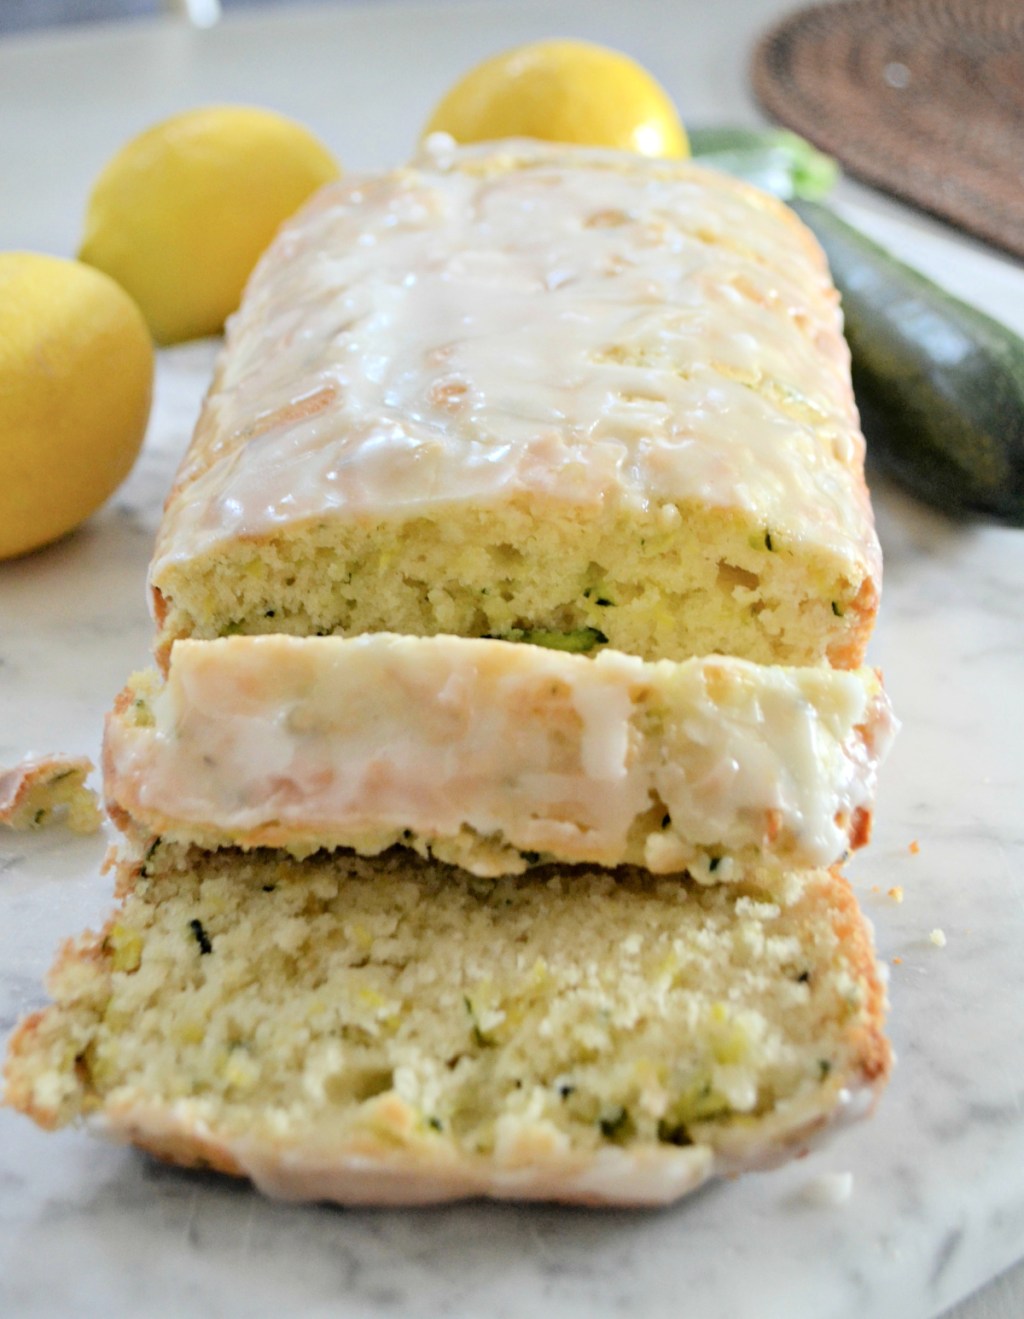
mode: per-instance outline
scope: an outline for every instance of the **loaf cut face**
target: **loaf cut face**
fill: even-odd
[[[347,853],[296,861],[277,851],[206,853],[160,844],[146,858],[121,862],[122,905],[101,934],[68,943],[49,978],[54,1003],[19,1026],[6,1064],[7,1101],[49,1128],[85,1119],[168,1160],[245,1175],[274,1195],[351,1203],[415,1203],[478,1195],[619,1204],[664,1204],[718,1173],[771,1164],[806,1148],[812,1136],[837,1118],[864,1113],[887,1078],[891,1055],[881,1032],[884,996],[867,931],[844,879],[825,871],[794,873],[786,889],[769,895],[754,884],[703,886],[641,872],[560,870],[486,880],[396,851],[371,862]]]
[[[441,144],[401,170],[349,178],[327,188],[284,228],[259,265],[235,319],[163,522],[149,577],[162,662],[175,639],[242,633],[467,635],[529,641],[539,634],[582,650],[604,645],[652,659],[722,652],[765,663],[859,665],[876,612],[881,573],[837,296],[814,238],[785,206],[739,182],[688,163],[653,162],[627,154],[514,142],[459,149]]]

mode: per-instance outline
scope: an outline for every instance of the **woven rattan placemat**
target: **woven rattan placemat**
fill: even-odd
[[[852,173],[1024,258],[1024,0],[844,0],[798,11],[774,26],[759,42],[752,60],[754,93],[769,113],[837,158]]]

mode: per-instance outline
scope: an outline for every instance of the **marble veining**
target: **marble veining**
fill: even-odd
[[[72,1130],[47,1136],[15,1114],[0,1110],[0,1314],[36,1319],[73,1314],[244,1317],[270,1315],[485,1319],[695,1315],[707,1319],[929,1319],[1024,1253],[1024,838],[1021,809],[1024,776],[1024,531],[947,522],[875,476],[872,485],[887,569],[883,610],[869,658],[881,667],[904,728],[881,779],[875,841],[850,870],[891,974],[891,1035],[900,1060],[877,1114],[798,1163],[706,1189],[674,1209],[643,1214],[468,1203],[426,1211],[354,1211],[275,1204],[228,1180],[170,1169]],[[216,345],[202,342],[162,354],[155,414],[143,459],[125,487],[88,525],[60,544],[0,569],[0,762],[48,748],[97,755],[103,714],[131,669],[146,664],[151,631],[144,598],[145,571],[161,504],[213,364]],[[41,979],[59,940],[101,920],[110,903],[110,878],[99,875],[105,842],[52,832],[34,836],[0,835],[0,1034],[45,999]],[[851,188],[850,217],[1023,330],[1024,270],[948,238],[906,212],[887,214]],[[363,30],[311,13],[289,16],[288,37],[316,58]],[[231,32],[213,33],[186,96],[223,97]],[[455,7],[415,31],[455,69],[484,52],[455,45],[462,21]],[[551,30],[550,5],[493,7],[505,17],[494,47]],[[715,88],[688,56],[707,121],[744,113],[738,80]],[[279,53],[285,28],[265,18],[236,30],[245,50]],[[604,38],[631,44],[622,6],[565,7],[583,33],[596,8],[608,19]],[[822,1174],[853,1172],[851,1199],[831,1206],[807,1192]],[[710,24],[705,36],[719,55],[707,67],[739,69],[735,32]],[[25,242],[26,214],[14,199],[10,224],[0,218],[0,243]],[[29,84],[8,59],[0,92],[28,103]],[[740,7],[751,34],[773,6],[751,0]],[[381,159],[397,159],[410,132],[377,141]],[[119,54],[149,50],[145,33],[119,36]],[[398,50],[414,10],[396,12],[389,31]],[[410,74],[406,110],[430,99],[424,83]],[[193,55],[174,37],[173,82]],[[666,22],[663,39],[684,60],[683,34]],[[108,124],[111,146],[125,134],[121,120]],[[945,948],[930,942],[933,929],[945,931]],[[142,119],[166,109],[154,99]]]

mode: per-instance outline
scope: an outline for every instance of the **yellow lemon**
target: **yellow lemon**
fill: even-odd
[[[690,149],[674,104],[666,92],[642,66],[619,52],[586,42],[573,40],[549,40],[515,48],[484,61],[460,80],[439,103],[428,122],[426,133],[444,131],[462,143],[517,136],[634,151],[653,157],[687,157]]]
[[[244,106],[215,106],[191,110],[161,122],[134,138],[114,156],[97,180],[88,203],[85,236],[78,256],[115,278],[138,303],[156,340],[165,344],[216,333],[238,305],[247,278],[281,223],[315,191],[341,172],[331,153],[306,128],[275,112]]]
[[[28,252],[0,252],[0,559],[19,555],[58,538],[88,517],[118,486],[131,469],[144,436],[150,408],[153,371],[153,347],[141,313],[125,292],[108,277],[80,263]]]

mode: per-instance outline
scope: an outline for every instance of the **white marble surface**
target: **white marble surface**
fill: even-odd
[[[891,972],[892,1032],[900,1063],[877,1116],[805,1160],[777,1172],[711,1188],[674,1210],[640,1214],[472,1204],[434,1211],[358,1212],[276,1205],[226,1181],[169,1170],[71,1131],[48,1137],[14,1114],[0,1112],[0,1315],[79,1315],[586,1316],[691,1314],[706,1319],[929,1319],[1024,1254],[1024,825],[1024,531],[948,523],[876,479],[874,490],[887,571],[883,613],[871,655],[883,668],[905,728],[884,776],[875,843],[852,872]],[[781,6],[773,0],[724,5],[709,19],[702,3],[530,3],[252,14],[205,35],[156,25],[0,42],[0,246],[71,252],[89,179],[130,130],[197,100],[248,99],[275,105],[313,124],[351,166],[387,163],[405,154],[432,99],[468,62],[498,47],[558,30],[625,46],[659,72],[692,122],[754,119],[743,76],[749,37]],[[0,569],[0,764],[34,748],[96,753],[103,713],[129,670],[145,662],[150,630],[143,599],[144,570],[160,505],[210,369],[214,345],[197,343],[162,355],[151,435],[137,470],[101,514],[62,544]],[[56,833],[0,837],[0,1029],[43,1000],[40,979],[59,940],[101,917],[110,902],[109,880],[97,876],[104,841]],[[942,280],[1024,331],[1024,271],[924,219],[844,184],[846,214]],[[835,1207],[814,1202],[822,1174],[853,1172],[851,1200]],[[1024,1312],[1019,1286],[1004,1312]],[[884,895],[896,884],[906,891],[901,906]],[[945,949],[928,941],[932,928],[945,930]]]

